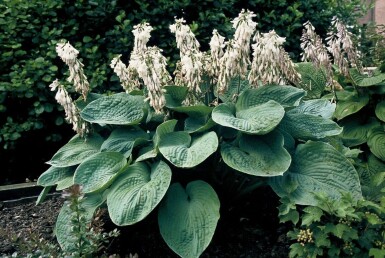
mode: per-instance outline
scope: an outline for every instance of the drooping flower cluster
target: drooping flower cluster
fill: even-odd
[[[83,70],[83,65],[77,57],[79,52],[68,42],[64,43],[62,42],[57,44],[56,51],[59,56],[69,67],[70,75],[66,80],[73,83],[75,87],[75,91],[82,94],[84,100],[86,100],[88,92],[90,91],[90,86],[86,76]]]
[[[174,73],[176,76],[175,85],[185,85],[188,87],[190,95],[189,94],[190,100],[186,101],[193,104],[194,100],[190,98],[196,94],[201,93],[200,84],[202,77],[203,69],[203,53],[199,51],[200,44],[195,37],[189,26],[185,24],[185,19],[175,19],[175,23],[170,26],[170,31],[175,34],[177,45],[180,51],[180,63],[176,65],[178,66]]]
[[[323,68],[326,70],[326,74],[328,79],[328,83],[331,84],[333,83],[333,78],[332,65],[327,49],[323,43],[322,40],[318,34],[316,34],[314,26],[308,21],[304,24],[305,30],[304,28],[303,33],[301,39],[302,43],[300,45],[303,51],[302,56],[302,61],[309,61],[313,63],[318,68]]]
[[[346,27],[337,17],[333,17],[331,24],[331,29],[328,33],[328,38],[326,38],[329,52],[332,54],[334,64],[339,68],[340,72],[346,76],[348,76],[349,62],[351,66],[361,70],[361,65],[359,61],[359,55],[352,41],[352,33],[348,31]]]
[[[248,78],[250,83],[254,86],[258,86],[259,83],[266,84],[279,84],[284,85],[289,81],[296,84],[300,82],[301,78],[299,73],[295,69],[294,65],[289,56],[282,46],[286,39],[278,36],[274,30],[273,30],[268,33],[257,33],[254,38],[255,44],[252,45],[253,51],[253,60],[250,73]]]
[[[224,50],[223,52],[225,38],[219,34],[217,30],[215,28],[212,33],[213,35],[209,43],[210,47],[210,53],[209,58],[208,58],[206,63],[208,63],[207,68],[207,72],[210,76],[215,77],[217,77],[219,72],[220,66],[220,60],[224,54]]]
[[[225,43],[226,47],[225,53],[220,60],[220,68],[218,82],[219,92],[225,92],[231,79],[236,76],[240,76],[241,78],[245,78],[250,61],[250,45],[251,37],[255,30],[257,23],[251,20],[256,16],[253,12],[249,11],[242,10],[238,17],[231,21],[233,24],[233,26],[236,30],[233,39]]]
[[[89,128],[87,123],[80,117],[80,114],[78,109],[75,105],[72,99],[62,84],[61,85],[57,79],[51,83],[49,87],[51,88],[51,92],[57,90],[55,97],[57,101],[64,109],[66,117],[64,118],[70,123],[72,123],[73,127],[74,132],[75,131],[82,137],[87,133],[89,132]]]
[[[147,47],[147,44],[150,38],[150,32],[152,31],[152,27],[147,23],[142,23],[134,26],[133,34],[135,35],[134,48],[130,57],[129,65],[127,66],[120,60],[120,56],[114,58],[110,65],[118,76],[124,89],[128,93],[135,89],[139,89],[141,85],[140,79],[142,80],[148,97],[146,98],[157,113],[160,113],[165,104],[165,99],[162,87],[166,85],[171,81],[171,77],[166,69],[166,59],[162,54],[162,50],[156,47]]]

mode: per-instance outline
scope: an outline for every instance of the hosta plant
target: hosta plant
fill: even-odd
[[[183,19],[177,19],[170,29],[175,35],[180,57],[172,78],[166,68],[166,59],[159,48],[147,46],[152,28],[148,23],[142,23],[134,27],[135,43],[127,66],[117,57],[112,60],[111,66],[120,79],[124,92],[105,95],[89,92],[87,77],[83,73],[83,65],[77,57],[79,53],[67,41],[57,45],[57,53],[69,67],[70,72],[67,81],[73,84],[81,97],[74,102],[68,93],[65,85],[57,80],[50,86],[56,92],[56,99],[64,108],[68,122],[72,123],[77,134],[47,162],[51,167],[39,177],[38,184],[45,187],[41,197],[54,185],[59,190],[67,188],[74,184],[80,185],[84,194],[81,205],[87,212],[88,221],[97,207],[106,206],[111,220],[118,226],[132,225],[144,219],[150,212],[157,212],[160,233],[169,247],[181,257],[199,257],[209,244],[213,236],[219,219],[220,202],[216,192],[222,184],[221,179],[236,174],[254,178],[251,184],[244,186],[249,190],[268,183],[280,197],[289,195],[296,204],[318,206],[317,193],[321,192],[333,199],[338,199],[343,192],[349,192],[354,200],[360,200],[362,196],[358,173],[344,154],[333,147],[330,140],[344,130],[332,120],[336,105],[328,100],[306,98],[307,92],[303,89],[312,84],[301,79],[300,68],[292,62],[282,46],[285,40],[272,31],[266,33],[254,32],[257,24],[251,19],[256,15],[244,10],[232,21],[235,32],[232,39],[226,40],[214,29],[209,52],[202,52],[198,41]],[[65,216],[58,216],[56,234],[62,249],[71,249],[74,244],[65,225],[67,221]]]

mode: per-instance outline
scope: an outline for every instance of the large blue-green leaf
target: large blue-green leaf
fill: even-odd
[[[250,134],[256,134],[260,135],[265,134],[271,131],[279,124],[283,117],[285,113],[284,108],[278,103],[272,100],[268,101],[268,102],[245,109],[236,110],[234,105],[230,103],[221,104],[214,108],[212,115],[213,121],[223,126],[224,126],[236,129],[239,131]]]
[[[158,204],[166,193],[171,181],[171,170],[165,162],[161,161],[150,168],[144,163],[134,163],[118,176],[110,188],[107,198],[107,204],[110,217],[115,224],[120,226],[133,224],[145,218]]]
[[[211,154],[215,152],[218,146],[218,139],[216,133],[212,131],[199,136],[195,136],[192,138],[187,132],[181,131],[164,134],[160,137],[159,148],[160,153],[168,160],[174,165],[178,167],[187,168],[193,167],[201,163],[208,158]]]
[[[116,152],[102,152],[94,155],[90,157],[81,163],[76,170],[74,176],[74,183],[81,185],[84,193],[88,193],[96,191],[105,188],[110,182],[113,177],[126,165],[127,161],[123,154]]]
[[[289,168],[291,161],[291,157],[290,155],[283,146],[284,142],[283,136],[278,132],[274,131],[266,135],[260,136],[243,135],[240,140],[238,147],[225,143],[221,145],[221,155],[225,163],[229,166],[238,171],[252,175],[259,176],[263,176],[267,177],[281,175]]]
[[[160,232],[167,245],[176,253],[183,258],[195,258],[199,257],[209,244],[215,231],[217,223],[220,217],[219,213],[220,203],[216,193],[210,185],[203,181],[193,181],[186,186],[186,190],[178,183],[171,185],[167,193],[165,198],[162,202],[159,210],[158,217]]]
[[[185,100],[188,93],[188,89],[187,87],[179,86],[165,86],[164,88],[166,91],[165,95],[166,103],[166,107],[171,108],[177,107],[181,106],[183,101]]]
[[[290,107],[299,105],[300,101],[306,94],[304,90],[296,88],[297,87],[287,86],[270,85],[268,86],[263,86],[259,88],[255,89],[250,89],[246,90],[240,95],[236,104],[236,109],[237,111],[251,108],[252,107],[266,103],[270,100],[274,100],[284,107]]]
[[[353,80],[355,84],[361,87],[366,87],[373,86],[382,82],[385,81],[385,73],[381,73],[374,76],[369,77],[365,75],[360,74],[360,73],[357,69],[353,68],[349,70],[350,75]]]
[[[130,156],[135,145],[146,142],[149,138],[149,134],[139,128],[127,127],[121,127],[112,131],[110,135],[104,142],[101,147],[101,151],[113,151],[122,153],[127,159]]]
[[[324,70],[316,68],[312,63],[297,63],[297,70],[301,75],[301,79],[302,83],[299,86],[302,88],[306,89],[308,98],[319,98],[323,92],[327,84],[327,79]]]
[[[120,93],[109,96],[102,97],[95,100],[88,104],[81,112],[81,117],[85,120],[92,123],[107,124],[126,125],[130,125],[137,124],[141,121],[145,114],[144,109],[145,109],[144,96],[135,96],[124,93]]]
[[[335,103],[331,103],[329,100],[325,99],[313,99],[315,100],[311,100],[303,101],[299,106],[289,111],[292,113],[300,113],[312,115],[316,116],[320,116],[324,118],[330,119],[332,118],[336,108],[336,104]]]
[[[367,142],[367,135],[370,130],[380,125],[378,121],[379,120],[374,119],[370,120],[365,123],[361,122],[359,117],[354,116],[352,117],[348,117],[343,120],[340,124],[343,128],[343,130],[340,136],[341,136],[343,142],[347,147],[351,147],[355,146],[360,145]]]
[[[284,175],[270,178],[270,184],[275,192],[282,197],[290,194],[290,198],[298,204],[303,205],[310,205],[317,206],[317,201],[314,194],[322,193],[333,199],[339,199],[342,192],[350,192],[355,199],[362,199],[361,188],[358,173],[346,157],[327,143],[321,142],[308,142],[298,146],[289,169]],[[293,185],[297,187],[293,190],[288,191]]]
[[[206,131],[216,125],[216,124],[211,118],[211,116],[208,120],[206,116],[202,116],[200,117],[189,117],[185,119],[184,128],[184,130],[190,133],[198,133]]]
[[[286,131],[290,134],[295,138],[304,140],[308,140],[321,139],[330,136],[338,135],[342,132],[342,128],[337,125],[334,121],[318,116],[311,115],[302,113],[297,113],[295,110],[287,111],[279,126],[280,130]]]
[[[76,168],[77,167],[54,167],[52,166],[42,174],[40,176],[38,179],[37,184],[45,187],[50,186],[52,186],[56,184],[63,179],[73,175]]]
[[[98,152],[103,142],[103,138],[95,133],[90,135],[85,138],[80,137],[79,135],[74,136],[71,140],[57,151],[51,159],[51,160],[46,163],[56,167],[67,167],[79,164],[84,160],[89,157],[89,156]]]
[[[382,101],[380,102],[376,105],[375,112],[377,118],[382,121],[385,122],[385,101]]]
[[[74,231],[75,224],[74,224],[73,220],[77,218],[75,212],[70,209],[70,202],[66,201],[63,205],[60,211],[56,221],[55,228],[54,232],[57,238],[58,243],[63,251],[71,253],[79,249],[76,246],[79,242],[77,235]],[[97,193],[93,194],[89,194],[85,195],[83,199],[80,200],[80,206],[84,209],[84,213],[81,215],[85,217],[87,223],[90,223],[92,218],[95,211],[99,206],[105,202],[105,196],[101,193]]]
[[[367,143],[370,149],[370,150],[375,156],[383,161],[385,161],[385,131],[380,127],[379,129],[375,129],[370,132],[369,135]]]
[[[334,114],[335,118],[339,119],[340,120],[348,116],[358,112],[360,110],[369,103],[369,96],[366,94],[361,94],[359,95],[355,92],[349,92],[349,97],[348,97],[344,99],[338,99],[337,104],[336,110]]]
[[[176,125],[178,121],[174,119],[173,120],[169,120],[164,122],[157,127],[156,130],[155,134],[153,138],[154,143],[155,147],[158,147],[160,139],[162,136],[168,133],[173,132]]]

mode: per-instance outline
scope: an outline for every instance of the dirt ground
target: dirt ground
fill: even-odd
[[[246,257],[254,258],[261,257],[288,257],[289,243],[285,235],[288,229],[286,225],[279,224],[277,218],[277,208],[271,208],[271,202],[256,206],[254,202],[245,201],[237,207],[231,207],[225,212],[221,211],[222,216],[219,222],[212,241],[201,257],[225,257]],[[14,205],[5,205],[0,203],[0,257],[5,257],[15,252],[19,253],[18,257],[23,257],[23,252],[30,247],[24,244],[42,239],[46,242],[56,243],[53,233],[53,229],[57,215],[64,201],[62,197],[54,197],[37,206],[31,201]],[[121,235],[106,246],[104,253],[108,254],[115,254],[121,257],[129,257],[129,254],[136,254],[140,257],[178,257],[166,244],[161,237],[157,224],[156,212],[152,212],[146,219],[132,226],[119,228]],[[104,215],[104,230],[109,231],[117,227],[110,222],[108,215]]]

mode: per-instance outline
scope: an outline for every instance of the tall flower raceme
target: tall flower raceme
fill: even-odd
[[[182,84],[187,86],[189,90],[190,96],[188,101],[191,105],[194,101],[192,96],[202,93],[199,86],[202,78],[203,70],[203,53],[199,51],[200,44],[195,37],[189,26],[185,24],[185,19],[175,19],[175,23],[172,25],[170,25],[170,31],[175,34],[177,46],[180,51],[180,60],[177,65],[177,68],[174,73],[176,76],[174,81],[176,85]]]
[[[238,17],[231,21],[235,30],[234,36],[234,40],[238,43],[239,56],[239,60],[240,64],[239,69],[240,69],[239,74],[242,77],[246,76],[249,65],[251,64],[250,59],[250,44],[252,35],[256,29],[257,23],[251,19],[256,16],[254,13],[248,10],[246,12],[243,8]]]
[[[318,34],[316,34],[315,29],[309,21],[304,24],[305,28],[302,35],[301,40],[301,47],[303,51],[302,56],[302,61],[310,61],[318,68],[325,68],[329,86],[330,85],[333,85],[333,79],[332,64],[326,47],[323,43],[322,40]]]
[[[225,39],[225,38],[219,34],[217,30],[215,28],[212,33],[213,35],[209,43],[210,47],[210,56],[205,63],[209,63],[209,67],[207,68],[208,72],[209,75],[215,78],[218,77],[219,72],[220,68],[220,60],[224,54],[223,47],[224,49],[225,43],[224,45]]]
[[[339,71],[347,77],[349,73],[349,62],[352,68],[353,67],[361,70],[361,65],[359,60],[359,56],[358,52],[353,43],[352,38],[352,33],[348,31],[346,27],[337,17],[333,17],[331,24],[331,29],[328,33],[328,38],[326,38],[329,52],[332,54],[334,63],[341,70]]]
[[[143,83],[146,87],[148,93],[148,97],[146,98],[154,109],[156,113],[161,113],[162,109],[165,105],[165,100],[163,86],[167,85],[171,81],[171,77],[166,69],[166,65],[167,59],[161,54],[162,50],[157,47],[148,47],[144,52],[140,53],[134,53],[131,55],[130,66],[135,67],[136,70],[139,76],[143,81]]]
[[[234,39],[230,40],[225,43],[226,49],[224,54],[220,60],[220,67],[218,79],[218,89],[219,93],[223,93],[227,91],[230,80],[237,75],[239,75],[239,73],[241,69],[239,59],[239,46],[238,44]]]
[[[291,60],[288,54],[282,46],[286,39],[278,36],[274,30],[273,30],[268,33],[257,33],[254,38],[255,43],[252,45],[253,51],[253,60],[250,72],[248,78],[251,85],[258,86],[259,83],[266,84],[279,84],[283,85],[288,83],[288,81],[297,84],[300,82],[301,78],[300,74],[296,71],[294,63]]]
[[[138,75],[136,71],[137,70],[125,65],[120,59],[121,55],[116,56],[118,57],[113,58],[113,59],[110,64],[110,66],[114,71],[119,78],[122,86],[124,90],[128,93],[133,90],[138,89],[139,89],[140,85],[138,78]]]
[[[152,26],[148,25],[150,24],[145,22],[134,26],[134,30],[131,32],[133,33],[135,38],[134,43],[134,47],[133,51],[134,53],[138,52],[142,52],[147,48],[147,44],[151,36],[150,35],[151,31],[153,30]]]
[[[66,80],[73,83],[76,92],[81,93],[85,101],[90,90],[90,86],[86,76],[83,70],[83,65],[77,57],[80,52],[74,48],[69,42],[62,42],[57,44],[56,51],[59,56],[67,65],[69,67],[70,75]]]
[[[80,113],[78,109],[62,84],[56,79],[49,87],[51,88],[51,92],[57,90],[55,97],[57,101],[64,109],[66,117],[64,118],[70,123],[72,123],[73,127],[74,132],[75,131],[82,137],[87,133],[89,132],[89,127],[87,123],[80,117]]]

